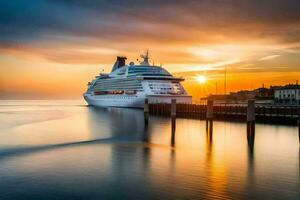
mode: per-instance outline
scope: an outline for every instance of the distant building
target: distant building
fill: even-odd
[[[230,92],[229,97],[231,100],[238,101],[245,101],[249,99],[253,99],[255,97],[255,93],[252,91],[246,90],[242,90],[240,91],[234,92]]]
[[[274,88],[272,85],[270,88],[266,88],[264,87],[258,88],[252,91],[255,95],[255,99],[261,100],[270,99],[268,100],[273,99],[274,99]]]
[[[274,89],[274,95],[275,103],[280,104],[291,104],[300,105],[300,85],[296,84],[291,84],[280,87],[278,87]]]
[[[293,105],[300,105],[300,86],[297,82],[296,84],[290,84],[283,86],[270,86],[270,88],[265,88],[264,86],[253,90],[243,90],[224,95],[210,95],[207,97],[201,99],[203,100],[213,100],[217,103],[245,103],[250,99],[254,99],[256,103],[261,104],[270,104]]]
[[[248,103],[246,102],[250,99],[255,99],[257,103],[269,104],[273,103],[274,95],[274,90],[275,89],[271,88],[270,89],[263,87],[252,90],[243,90],[235,92],[230,92],[230,94],[224,95],[210,95],[207,97],[202,99],[204,100],[208,99],[209,100],[213,100],[217,103]]]

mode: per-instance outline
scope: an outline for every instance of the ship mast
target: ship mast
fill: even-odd
[[[144,65],[150,65],[149,62],[149,52],[147,49],[146,54],[143,55],[142,53],[141,58],[145,59],[139,64]]]

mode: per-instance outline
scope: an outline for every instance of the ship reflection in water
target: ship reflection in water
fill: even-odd
[[[182,199],[300,199],[299,147],[297,127],[267,125],[257,124],[255,137],[247,137],[246,124],[215,121],[211,132],[206,132],[205,121],[186,119],[176,119],[176,128],[172,134],[170,118],[150,116],[149,125],[145,128],[142,110],[110,108],[104,109],[83,106],[72,102],[55,102],[51,101],[37,102],[1,102],[0,111],[1,130],[0,151],[0,199]]]

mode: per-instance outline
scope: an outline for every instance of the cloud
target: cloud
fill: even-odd
[[[47,40],[57,40],[57,36],[64,36],[90,38],[107,41],[114,40],[122,41],[126,39],[134,40],[136,39],[185,42],[197,42],[202,44],[206,42],[219,42],[224,39],[240,37],[245,38],[244,33],[251,37],[275,38],[288,42],[300,41],[299,31],[300,15],[300,1],[290,0],[272,0],[274,1],[246,0],[239,1],[233,0],[218,0],[214,1],[208,0],[193,1],[189,0],[165,1],[151,0],[106,1],[89,0],[85,1],[71,0],[70,1],[46,0],[35,1],[31,0],[19,0],[13,1],[5,0],[0,2],[0,44],[20,44],[36,42]]]
[[[276,58],[281,56],[279,55],[268,55],[270,56],[266,56],[259,59],[261,61],[271,60]]]
[[[233,0],[201,0],[197,1],[189,0],[130,0],[126,1],[116,0],[84,0],[17,0],[13,1],[3,0],[0,4],[0,45],[1,53],[30,58],[34,57],[58,63],[83,64],[110,63],[116,54],[125,54],[135,59],[139,52],[149,48],[154,55],[156,62],[178,65],[188,64],[192,66],[215,65],[212,63],[225,63],[234,60],[260,59],[264,55],[269,54],[273,55],[282,54],[282,51],[293,53],[300,53],[300,1],[292,0],[272,0],[274,1],[248,0],[237,1]]]

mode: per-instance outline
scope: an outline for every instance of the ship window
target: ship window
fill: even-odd
[[[156,75],[171,76],[171,74],[164,69],[160,67],[141,66],[137,66],[139,67],[130,67],[128,70],[128,74],[147,75],[145,76],[150,75]]]

